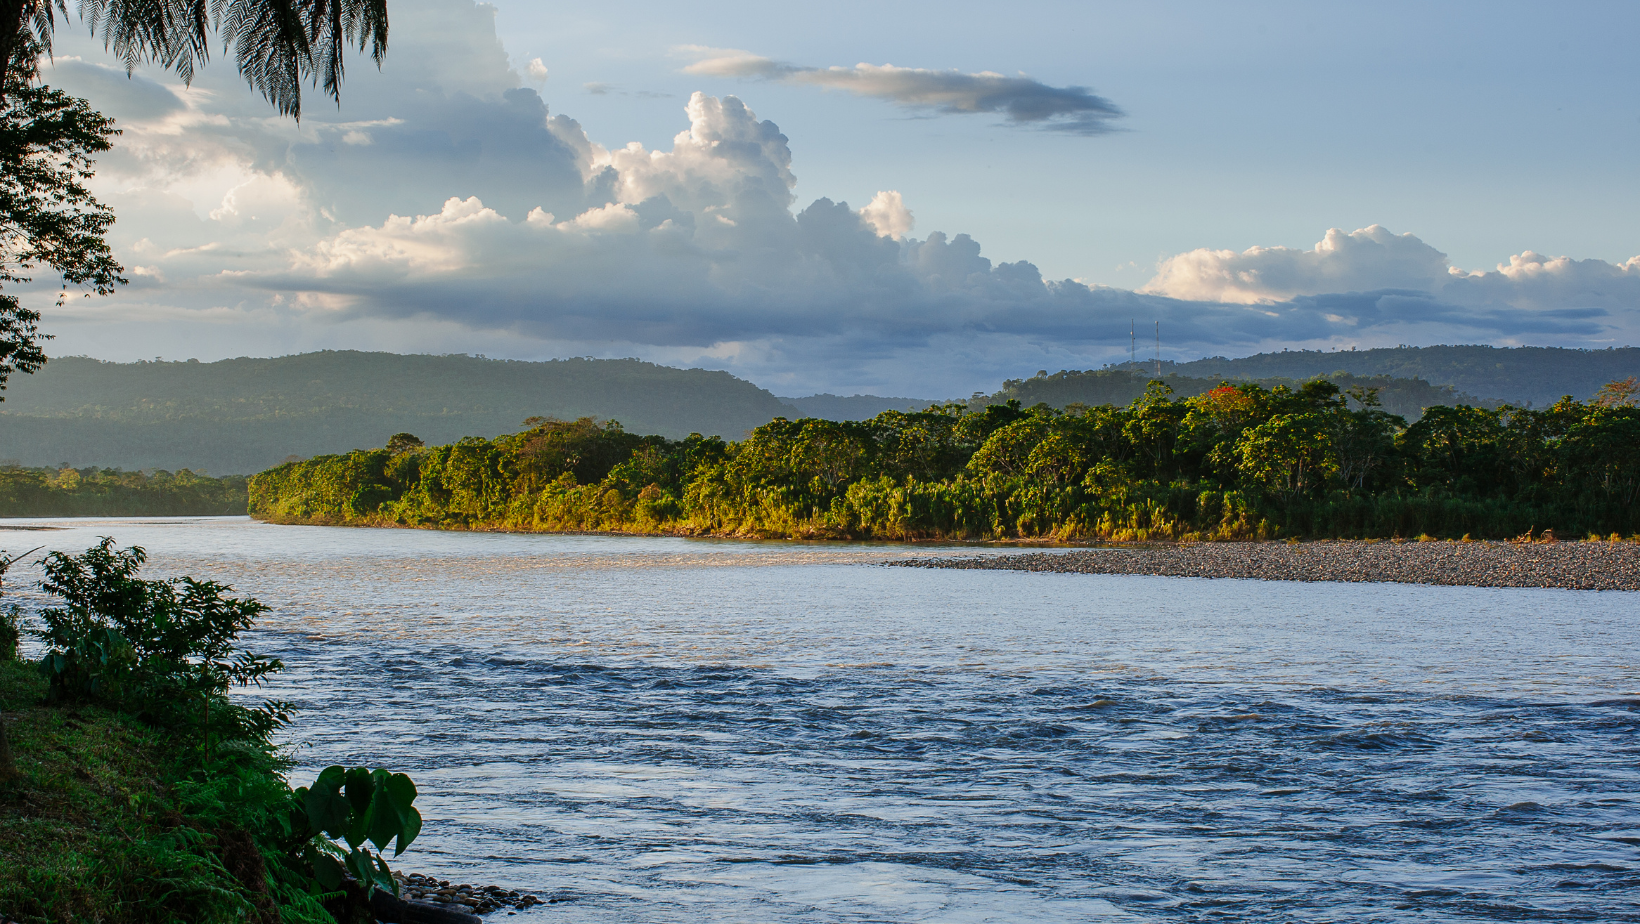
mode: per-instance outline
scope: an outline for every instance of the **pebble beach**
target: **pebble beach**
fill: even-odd
[[[1012,570],[1060,573],[1117,574],[1293,581],[1380,582],[1491,587],[1640,591],[1640,543],[1591,541],[1530,542],[1458,541],[1320,541],[1299,543],[1265,542],[1235,542],[1115,547],[1068,551],[1045,551],[972,558],[918,558],[888,563],[908,567]]]

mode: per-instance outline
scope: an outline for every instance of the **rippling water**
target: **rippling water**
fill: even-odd
[[[300,702],[298,779],[331,762],[404,768],[420,783],[426,830],[400,865],[449,878],[535,889],[558,900],[519,918],[603,922],[1361,921],[1640,920],[1640,594],[883,568],[876,562],[942,549],[279,527],[229,520],[28,521],[67,529],[0,533],[5,548],[83,549],[103,534],[150,549],[154,571],[223,579],[275,606],[251,642],[291,665],[273,694]]]

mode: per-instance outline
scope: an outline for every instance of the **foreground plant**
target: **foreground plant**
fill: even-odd
[[[368,903],[376,889],[399,894],[384,854],[389,844],[401,855],[422,828],[414,784],[406,775],[379,769],[330,767],[310,786],[292,791],[284,776],[290,765],[270,737],[291,719],[292,706],[275,700],[247,707],[229,698],[230,689],[260,684],[284,664],[240,648],[239,637],[268,608],[220,583],[184,578],[151,581],[138,576],[147,556],[141,547],[119,548],[108,537],[80,555],[53,553],[43,561],[43,588],[61,602],[38,613],[47,652],[31,672],[46,682],[27,737],[16,739],[19,771],[0,793],[0,815],[20,816],[0,825],[0,917],[54,919],[65,903],[81,908],[73,917],[115,921],[253,921],[318,924],[371,920]],[[89,781],[87,793],[70,802],[104,799],[106,786],[90,785],[111,753],[74,732],[86,721],[104,723],[111,732],[124,727],[164,758],[128,761],[151,769],[120,801],[85,816],[65,806],[66,817],[32,815],[64,777],[41,754],[68,756],[73,779]],[[15,843],[14,832],[76,829],[85,830],[90,867],[75,861],[9,876],[5,868],[38,848]],[[0,665],[15,674],[23,665]]]
[[[423,820],[412,804],[418,793],[409,776],[384,770],[335,766],[324,769],[311,787],[297,788],[293,798],[317,843],[303,855],[312,868],[315,881],[331,892],[342,888],[345,877],[350,876],[368,893],[378,887],[399,896],[399,885],[380,853],[395,842],[394,857],[400,856],[419,833]],[[344,840],[348,848],[345,852],[317,837],[321,834]],[[367,842],[376,846],[376,855],[367,850]]]

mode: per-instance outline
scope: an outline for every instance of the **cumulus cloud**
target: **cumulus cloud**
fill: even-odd
[[[493,14],[467,0],[397,0],[394,48],[381,74],[356,68],[337,112],[316,111],[299,126],[274,117],[228,68],[207,68],[189,90],[164,75],[122,70],[61,55],[45,79],[99,101],[126,132],[101,161],[98,192],[118,209],[113,242],[135,281],[120,295],[48,313],[59,348],[116,357],[261,353],[328,347],[477,352],[526,358],[593,354],[722,367],[774,388],[956,396],[1034,368],[1083,368],[1125,356],[1129,320],[1160,321],[1167,350],[1186,356],[1289,345],[1520,340],[1586,345],[1639,331],[1634,291],[1640,259],[1619,265],[1522,254],[1494,271],[1464,273],[1418,238],[1377,229],[1331,233],[1312,250],[1195,251],[1172,258],[1141,293],[1046,278],[1030,261],[993,262],[972,235],[932,230],[917,238],[911,208],[897,190],[883,190],[859,207],[827,198],[800,204],[790,140],[739,98],[692,95],[669,145],[604,145],[530,89],[494,37]]]
[[[1085,135],[1103,134],[1113,130],[1113,121],[1124,114],[1114,103],[1081,86],[1053,87],[1022,75],[1012,77],[990,71],[971,73],[859,63],[851,67],[807,67],[782,63],[747,51],[683,45],[678,51],[700,59],[684,68],[685,73],[701,76],[760,79],[832,89],[885,100],[900,106],[946,114],[996,113],[1004,116],[1008,124]]]
[[[1156,275],[1140,292],[1187,300],[1248,305],[1299,304],[1326,306],[1326,313],[1356,328],[1393,324],[1466,322],[1478,330],[1489,327],[1515,335],[1584,333],[1595,337],[1606,324],[1631,325],[1640,306],[1640,256],[1621,263],[1546,257],[1527,250],[1490,270],[1468,271],[1452,266],[1446,255],[1410,233],[1397,234],[1377,225],[1351,232],[1331,228],[1314,248],[1256,247],[1241,251],[1198,249],[1161,261]]]
[[[860,210],[859,214],[879,235],[900,240],[914,227],[914,217],[905,204],[899,191],[879,191],[869,203]]]
[[[1248,304],[1285,301],[1296,296],[1386,288],[1429,290],[1443,281],[1449,270],[1448,257],[1411,234],[1396,235],[1378,225],[1346,234],[1335,227],[1311,250],[1282,247],[1254,247],[1242,252],[1200,249],[1177,255],[1162,262],[1156,275],[1141,291],[1183,299]]]

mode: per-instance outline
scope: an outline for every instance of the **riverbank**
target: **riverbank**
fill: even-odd
[[[241,806],[216,806],[212,788],[186,780],[184,772],[194,761],[189,742],[123,714],[94,705],[43,705],[46,685],[36,663],[0,660],[0,720],[6,723],[9,754],[0,753],[0,919],[28,924],[72,920],[122,922],[220,920],[320,922],[324,911],[310,901],[301,909],[278,901],[270,891],[260,844],[247,832]],[[271,768],[247,759],[232,778],[238,784],[283,788]]]
[[[1293,581],[1378,582],[1491,587],[1640,591],[1640,543],[1585,541],[1558,542],[1362,541],[1322,541],[1304,543],[1230,542],[1026,553],[977,558],[925,558],[896,561],[890,565],[911,567],[1006,570],[1060,573],[1116,574]]]

